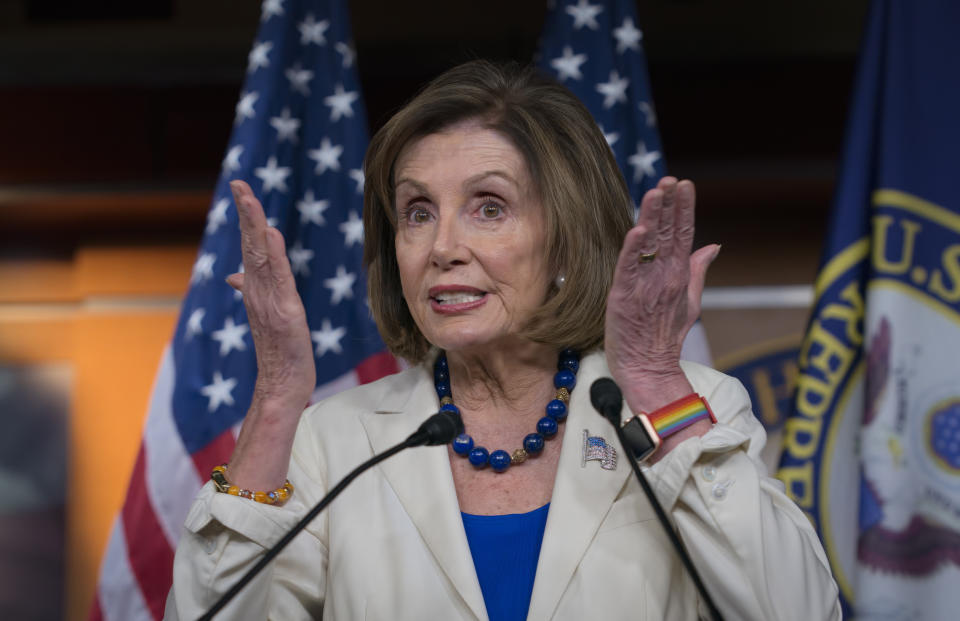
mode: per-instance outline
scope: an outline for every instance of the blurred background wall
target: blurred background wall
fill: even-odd
[[[0,489],[0,618],[37,619],[85,617],[110,524],[122,501],[160,354],[171,334],[184,293],[234,115],[234,109],[259,16],[259,3],[252,0],[145,0],[138,2],[43,0],[0,0]],[[698,183],[698,243],[721,242],[724,250],[710,272],[703,319],[718,368],[724,368],[797,346],[805,322],[833,185],[866,0],[783,0],[643,0],[637,6],[669,172]],[[540,1],[488,0],[480,5],[429,0],[405,3],[358,0],[350,2],[359,67],[372,132],[428,78],[470,57],[531,60],[546,10]],[[777,404],[790,395],[791,361],[756,376],[756,413],[777,430]]]

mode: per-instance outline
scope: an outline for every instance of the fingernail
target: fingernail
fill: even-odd
[[[721,243],[716,245],[716,250],[715,250],[711,259],[711,262],[716,259],[719,254],[722,247]]]

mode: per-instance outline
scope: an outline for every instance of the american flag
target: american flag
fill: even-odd
[[[609,470],[615,470],[617,461],[617,454],[615,448],[611,445],[607,444],[604,438],[597,436],[590,436],[588,430],[583,430],[582,465],[584,467],[587,461],[600,461],[602,469]]]
[[[537,61],[538,65],[572,91],[589,109],[614,153],[635,205],[639,206],[644,193],[655,186],[666,170],[642,44],[643,35],[639,27],[633,0],[553,0],[548,10]],[[711,365],[711,357],[703,325],[698,321],[687,337],[683,349],[682,358]]]
[[[346,0],[263,0],[259,29],[248,59],[245,82],[235,110],[234,126],[176,330],[160,364],[143,437],[123,508],[116,519],[102,565],[91,619],[161,619],[172,576],[173,553],[192,497],[209,475],[212,466],[227,461],[235,443],[235,432],[249,405],[256,375],[253,344],[241,295],[223,282],[226,276],[242,269],[237,214],[227,182],[244,178],[263,203],[269,222],[284,233],[291,265],[306,309],[315,351],[318,384],[315,399],[396,371],[396,362],[384,349],[366,304],[366,282],[362,267],[362,163],[367,144],[366,115],[359,88]]]

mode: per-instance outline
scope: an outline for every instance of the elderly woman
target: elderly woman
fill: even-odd
[[[682,340],[698,313],[706,268],[720,249],[715,244],[691,253],[694,224],[694,184],[667,177],[643,198],[638,224],[631,226],[631,201],[612,154],[588,111],[568,91],[527,71],[472,62],[442,74],[374,136],[366,158],[365,235],[371,311],[389,348],[412,365],[397,375],[341,393],[300,413],[315,383],[309,331],[278,230],[267,227],[262,208],[244,182],[233,183],[242,228],[245,274],[230,276],[230,284],[243,291],[260,367],[254,398],[224,478],[235,489],[278,492],[286,501],[272,505],[205,487],[190,511],[176,558],[167,616],[193,619],[205,610],[336,483],[363,460],[403,440],[440,407],[459,409],[467,432],[448,446],[409,449],[360,477],[230,604],[222,618],[431,619],[693,619],[707,611],[625,460],[614,457],[624,449],[590,404],[589,385],[599,377],[614,377],[626,396],[621,418],[649,414],[663,442],[644,468],[719,608],[728,619],[839,619],[837,591],[822,549],[805,516],[764,473],[758,457],[765,437],[742,386],[729,376],[679,360]]]

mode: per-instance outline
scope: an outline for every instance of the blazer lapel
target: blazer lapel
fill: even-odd
[[[546,526],[528,616],[529,621],[547,620],[551,618],[581,559],[589,547],[609,509],[625,485],[630,469],[610,424],[594,411],[589,399],[589,387],[596,378],[608,374],[604,355],[600,353],[583,357],[578,375],[578,385],[572,393],[568,417],[566,421],[559,465]],[[615,471],[602,469],[599,462],[593,461],[582,464],[583,431],[588,429],[590,436],[601,436],[615,447],[618,459]]]
[[[477,619],[486,620],[487,615],[464,529],[455,490],[446,446],[410,448],[382,462],[379,466],[429,549],[463,601]],[[423,363],[416,370],[416,379],[409,392],[399,391],[386,395],[375,413],[361,414],[361,420],[375,454],[381,452],[403,441],[438,407],[431,373]]]

